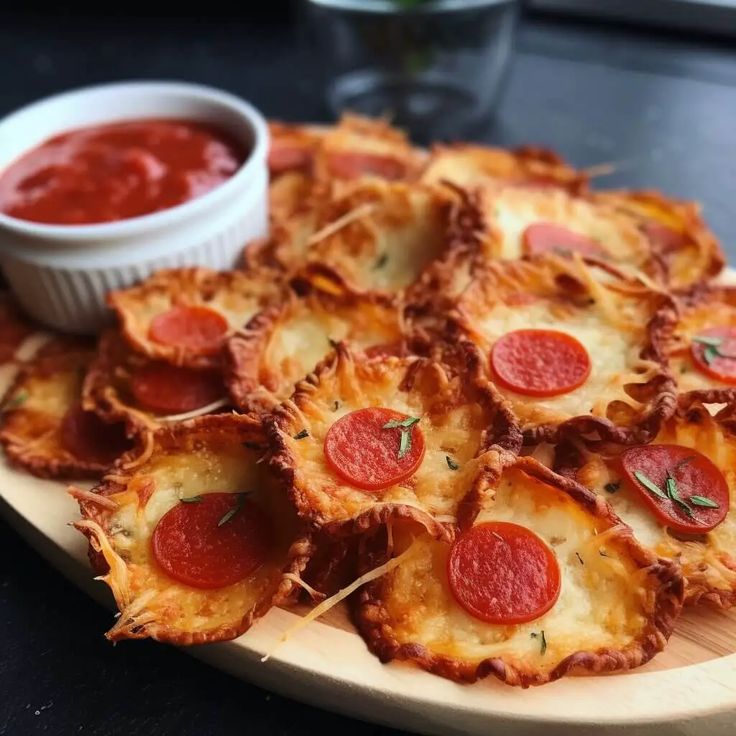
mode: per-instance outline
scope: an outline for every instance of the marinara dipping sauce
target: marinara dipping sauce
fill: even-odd
[[[173,207],[203,195],[235,174],[247,157],[248,151],[225,132],[207,124],[181,120],[146,119],[75,129],[52,138],[26,153],[0,174],[0,211],[15,218],[46,224],[77,225],[105,223],[144,215]]]

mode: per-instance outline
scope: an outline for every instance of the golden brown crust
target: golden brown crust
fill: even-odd
[[[355,621],[370,650],[384,662],[395,660],[408,660],[431,672],[456,681],[469,683],[491,675],[510,685],[525,687],[544,684],[569,674],[587,674],[629,670],[645,663],[664,647],[681,609],[683,592],[682,578],[676,564],[662,560],[643,549],[606,504],[589,491],[571,480],[560,477],[531,458],[521,456],[511,467],[562,491],[596,520],[595,534],[605,535],[606,550],[615,550],[627,558],[635,570],[631,577],[644,587],[642,604],[646,622],[631,640],[621,647],[606,646],[585,651],[575,651],[565,656],[551,668],[541,665],[547,649],[546,638],[542,655],[536,665],[533,658],[508,655],[474,658],[464,657],[458,647],[456,656],[443,652],[442,632],[433,626],[432,630],[437,642],[406,641],[401,632],[402,623],[392,615],[387,596],[391,596],[389,574],[365,586],[356,601]],[[378,538],[360,568],[365,571],[385,562],[387,558],[386,541]],[[514,628],[507,625],[504,629],[510,639]],[[543,618],[534,625],[544,627],[547,619]],[[412,595],[404,605],[411,605]],[[418,589],[422,583],[415,578]]]
[[[84,408],[95,412],[107,421],[124,421],[130,435],[157,429],[163,423],[169,424],[172,420],[139,406],[132,392],[132,379],[137,372],[154,362],[144,355],[133,350],[117,329],[109,329],[100,336],[95,356],[90,364],[82,386],[82,401]],[[223,403],[213,411],[227,411],[226,390],[223,382],[222,393]]]
[[[148,637],[182,646],[236,638],[275,603],[284,604],[293,599],[296,591],[292,580],[281,578],[284,569],[298,574],[306,565],[313,548],[279,488],[269,481],[261,461],[265,444],[260,422],[254,417],[231,415],[211,415],[160,430],[150,436],[150,444],[141,452],[133,452],[122,458],[92,493],[72,491],[79,502],[82,519],[74,525],[89,539],[97,569],[108,569],[103,580],[111,587],[122,614],[107,636],[111,640]],[[274,519],[274,557],[246,579],[223,588],[201,590],[177,582],[160,570],[150,555],[150,536],[159,518],[176,502],[175,485],[187,496],[213,490],[241,492],[247,483],[253,500]],[[175,470],[186,459],[186,475]],[[216,476],[218,488],[208,486]],[[174,493],[171,499],[161,497]]]
[[[365,361],[354,357],[344,344],[337,345],[337,355],[324,360],[308,378],[298,384],[292,399],[279,406],[265,420],[272,447],[270,463],[282,478],[300,515],[327,534],[344,536],[363,533],[396,518],[412,519],[438,538],[448,537],[447,518],[454,522],[458,513],[462,514],[461,501],[471,490],[470,476],[474,479],[473,493],[477,493],[519,449],[521,436],[507,409],[488,382],[482,378],[473,346],[468,345],[467,369],[453,376],[446,367],[430,360],[414,358],[388,358]],[[385,489],[380,494],[368,493],[339,480],[325,462],[322,447],[327,430],[343,414],[368,406],[381,406],[424,418],[426,452],[421,466],[408,482]],[[448,468],[447,456],[454,453],[460,469]]]
[[[669,198],[659,192],[651,190],[633,191],[621,190],[595,193],[594,200],[606,203],[640,218],[642,227],[645,231],[649,222],[663,225],[681,236],[680,242],[666,243],[655,237],[650,237],[652,253],[651,273],[663,283],[673,289],[684,289],[702,281],[706,281],[718,275],[725,265],[725,257],[717,239],[700,216],[700,207],[697,203]]]
[[[160,344],[150,339],[149,330],[153,319],[176,306],[204,306],[217,312],[227,321],[229,334],[241,327],[258,311],[281,294],[282,286],[272,273],[264,274],[237,271],[219,272],[203,267],[161,270],[135,287],[108,293],[108,302],[118,315],[123,334],[131,346],[151,358],[189,367],[201,368],[219,365],[219,354],[194,352],[175,345]]]
[[[572,168],[552,150],[539,147],[528,146],[510,150],[464,143],[434,145],[420,176],[422,181],[433,183],[448,181],[462,187],[482,186],[486,187],[517,185],[523,186],[558,187],[574,193],[587,191],[588,183],[585,173]]]
[[[23,364],[0,404],[3,408],[0,417],[0,440],[10,461],[37,476],[45,478],[98,478],[110,464],[77,457],[62,441],[62,423],[67,413],[80,403],[83,377],[94,353],[93,343],[87,339],[68,337],[56,337],[45,344],[30,361]]]
[[[604,272],[580,259],[549,255],[524,261],[484,264],[476,273],[471,284],[458,299],[445,335],[446,343],[464,335],[479,347],[490,375],[487,357],[495,340],[506,332],[543,325],[566,330],[582,342],[592,362],[592,373],[582,386],[566,394],[550,398],[527,397],[499,387],[519,419],[526,443],[555,442],[568,435],[581,436],[592,446],[607,443],[633,444],[643,442],[655,435],[661,422],[673,413],[675,405],[674,383],[664,363],[663,342],[675,319],[675,305],[665,293],[652,290],[638,280],[620,278],[610,269]]]
[[[259,313],[240,331],[227,342],[224,353],[225,380],[234,403],[241,411],[268,412],[292,394],[296,383],[310,373],[331,351],[338,341],[346,341],[353,351],[368,358],[383,354],[404,355],[408,353],[402,331],[400,310],[385,299],[369,295],[352,294],[333,274],[310,272],[301,279],[301,289],[307,291],[300,296],[290,293],[282,304],[272,306]]]

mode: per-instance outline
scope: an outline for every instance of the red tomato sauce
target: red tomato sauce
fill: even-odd
[[[76,225],[104,223],[132,218],[167,209],[201,196],[234,175],[249,153],[225,132],[209,125],[189,121],[167,120],[137,120],[72,130],[52,138],[24,154],[0,174],[0,211],[18,219],[47,224]]]

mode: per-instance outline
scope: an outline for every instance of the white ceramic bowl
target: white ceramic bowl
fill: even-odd
[[[239,98],[211,88],[183,83],[153,82],[132,82],[97,86],[57,95],[25,107],[0,121],[0,172],[24,153],[56,134],[79,127],[140,118],[177,118],[212,123],[228,132],[251,150],[248,159],[231,178],[203,196],[167,210],[140,217],[96,225],[46,225],[21,220],[0,213],[0,265],[15,295],[31,315],[50,327],[77,333],[90,333],[100,328],[108,317],[105,298],[107,291],[131,285],[161,268],[201,265],[223,270],[233,266],[246,242],[267,234],[267,164],[268,134],[266,122],[257,110]]]

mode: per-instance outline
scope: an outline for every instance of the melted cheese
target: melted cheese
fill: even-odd
[[[725,519],[713,530],[703,535],[695,535],[689,538],[673,535],[654,515],[636,490],[621,476],[614,458],[607,460],[600,456],[590,456],[578,472],[578,480],[607,499],[623,521],[632,527],[637,539],[662,558],[680,560],[685,578],[687,598],[696,599],[705,594],[715,594],[727,599],[736,597],[736,440],[701,408],[697,412],[698,421],[688,421],[687,415],[677,416],[665,424],[655,440],[654,444],[676,444],[696,449],[707,456],[724,474],[731,496],[731,506]],[[607,492],[604,487],[610,483],[617,484],[618,488],[614,493]]]
[[[106,579],[116,596],[121,612],[120,618],[108,635],[112,639],[147,636],[177,643],[192,643],[232,638],[248,627],[250,615],[268,606],[278,584],[289,547],[294,538],[295,522],[281,494],[272,487],[257,462],[258,454],[243,448],[238,434],[229,439],[218,436],[211,442],[204,433],[175,446],[157,446],[150,459],[129,474],[122,489],[106,496],[117,508],[104,514],[105,556],[111,569]],[[151,546],[151,537],[160,519],[182,499],[212,492],[250,492],[250,498],[278,520],[274,525],[276,536],[272,558],[245,579],[223,588],[203,590],[180,583],[168,577],[154,561]]]
[[[565,657],[582,650],[595,651],[604,647],[620,651],[637,643],[653,613],[653,583],[606,521],[593,515],[562,491],[513,469],[505,472],[494,499],[487,502],[476,521],[502,520],[522,525],[538,534],[554,551],[561,569],[561,593],[555,605],[537,620],[518,625],[495,625],[474,618],[454,600],[447,581],[448,545],[425,537],[414,542],[416,553],[384,579],[380,586],[380,602],[389,615],[384,624],[401,644],[416,643],[428,648],[431,652],[474,664],[494,656],[524,672],[544,675],[556,667]],[[546,650],[542,652],[541,631],[546,639]]]
[[[281,436],[294,474],[293,481],[301,512],[322,524],[350,520],[371,509],[390,504],[400,504],[415,507],[435,517],[454,519],[458,505],[483,465],[493,463],[495,455],[487,452],[475,457],[483,448],[485,430],[490,424],[493,410],[487,397],[483,398],[461,379],[449,380],[438,364],[424,365],[411,390],[402,390],[401,385],[411,361],[392,359],[357,364],[341,355],[336,367],[322,370],[317,388],[298,399],[300,410],[289,404],[285,405],[290,418],[281,425]],[[409,416],[422,417],[418,425],[425,439],[425,456],[417,472],[407,481],[376,492],[366,492],[348,485],[334,474],[325,461],[323,446],[327,431],[339,418],[353,411],[372,406],[388,408]],[[460,465],[459,470],[452,470],[447,463],[447,455]],[[308,429],[309,436],[298,440],[293,437],[304,429]]]

